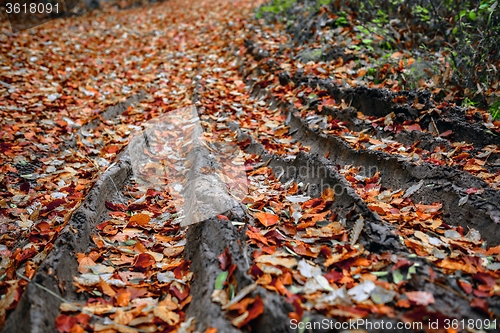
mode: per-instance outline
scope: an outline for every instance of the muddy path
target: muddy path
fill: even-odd
[[[492,180],[454,165],[438,165],[422,158],[439,150],[453,151],[459,141],[474,145],[470,156],[480,159],[486,147],[500,143],[479,120],[472,124],[458,108],[437,108],[425,92],[389,92],[381,89],[341,88],[324,79],[279,70],[277,56],[248,42],[252,37],[253,29],[244,29],[247,22],[227,22],[218,26],[222,38],[196,51],[204,54],[189,58],[197,72],[189,68],[180,110],[169,109],[165,116],[181,110],[187,111],[187,121],[180,124],[165,123],[141,133],[139,143],[133,141],[105,171],[73,214],[29,283],[16,308],[11,310],[2,332],[56,332],[55,321],[86,317],[85,331],[152,332],[162,331],[193,332],[299,332],[291,322],[342,323],[363,318],[368,323],[427,323],[431,320],[453,319],[486,321],[500,318],[500,297],[498,291],[500,195]],[[102,113],[106,120],[131,112],[129,106],[143,100],[148,93],[157,94],[143,104],[164,104],[167,92],[143,91]],[[244,169],[245,197],[237,197],[231,190],[230,176],[219,174],[216,169],[232,170]],[[373,130],[374,120],[389,117],[393,126],[419,123],[420,131]],[[303,109],[279,89],[292,84],[310,90],[300,97]],[[174,185],[175,176],[156,173],[171,156],[184,180]],[[313,91],[347,104],[348,108],[320,107],[319,100]],[[224,160],[218,153],[222,145],[241,148],[237,159]],[[144,183],[137,174],[137,162],[145,162],[154,182]],[[151,133],[171,139],[172,147],[152,146]],[[157,184],[170,184],[184,195],[184,210],[178,209],[174,191]],[[98,127],[101,120],[96,119],[81,127],[80,140]],[[399,154],[412,144],[425,151],[421,156]],[[495,174],[495,153],[490,153],[487,168]],[[391,329],[395,332],[425,332],[426,328]],[[341,328],[319,329],[313,332],[346,332]],[[387,332],[382,328],[369,328],[368,332]],[[426,130],[432,123],[438,135]],[[236,23],[242,34],[233,35]],[[405,149],[391,151],[382,145]],[[261,23],[249,18],[253,28]],[[452,136],[439,136],[451,130]],[[269,85],[278,78],[279,85]]]
[[[371,177],[376,172],[380,172],[382,176],[382,181],[385,187],[395,189],[401,188],[407,189],[424,179],[424,185],[412,196],[418,201],[430,203],[442,200],[444,204],[444,218],[450,225],[472,226],[480,231],[487,241],[496,246],[499,240],[496,236],[500,219],[500,195],[498,191],[490,188],[484,181],[464,172],[448,167],[441,167],[428,164],[417,165],[401,160],[397,157],[381,152],[366,150],[356,150],[352,148],[340,137],[322,134],[317,130],[311,129],[305,119],[301,118],[293,106],[281,105],[288,115],[287,122],[290,127],[290,131],[296,140],[311,146],[311,152],[324,156],[329,152],[333,152],[328,157],[332,164],[342,167],[346,165],[353,165],[361,167],[367,171],[367,176]],[[465,204],[459,204],[461,198],[465,197],[467,188],[484,188],[482,195],[470,197]],[[267,92],[256,92],[254,94],[268,97],[271,104],[277,104]]]
[[[321,188],[326,186],[340,190],[331,208],[344,220],[349,231],[359,218],[365,220],[359,243],[374,254],[389,251],[397,258],[403,258],[419,264],[416,273],[408,283],[408,288],[431,291],[436,298],[437,302],[427,309],[428,313],[438,312],[446,316],[459,316],[466,319],[485,319],[485,316],[470,310],[467,296],[457,297],[462,292],[456,283],[456,278],[442,273],[431,263],[422,258],[413,257],[406,247],[400,243],[393,225],[383,221],[377,214],[371,211],[346,180],[335,169],[335,165],[329,160],[312,153],[301,153],[291,162],[266,151],[260,143],[233,126],[234,130],[239,132],[239,138],[242,142],[250,138],[251,142],[246,149],[250,153],[259,154],[284,185],[294,182],[308,184],[307,194],[313,197],[321,195]],[[73,253],[85,253],[95,246],[89,239],[96,227],[110,211],[103,203],[107,201],[119,202],[128,199],[121,194],[125,186],[130,183],[132,174],[129,155],[125,154],[99,180],[85,202],[74,214],[68,226],[55,246],[59,250],[51,252],[29,285],[17,309],[10,316],[2,332],[53,332],[53,324],[62,300],[54,297],[54,293],[67,301],[85,304],[89,296],[76,292],[72,279],[78,275],[78,263]],[[196,327],[201,331],[213,326],[222,332],[240,332],[231,323],[225,312],[211,298],[216,277],[221,271],[217,257],[227,248],[236,267],[234,277],[240,290],[255,284],[254,279],[248,272],[252,265],[252,248],[247,245],[246,225],[256,225],[254,220],[244,207],[237,207],[225,213],[230,221],[214,218],[188,227],[184,257],[191,261],[190,270],[194,276],[189,293],[193,300],[186,310],[186,316],[196,318]],[[296,332],[291,328],[288,313],[293,311],[293,306],[283,297],[259,285],[248,295],[261,297],[265,305],[265,311],[251,326],[251,330],[257,332]],[[373,323],[383,321],[395,324],[406,314],[400,311],[397,318],[372,316],[367,319]],[[319,323],[326,319],[332,320],[320,312],[304,313],[311,321]],[[209,151],[197,155],[197,164],[200,168],[210,163]],[[493,298],[489,300],[491,308],[497,306],[498,299]],[[302,175],[297,171],[306,167],[309,175]],[[244,222],[243,226],[233,226],[234,221]],[[435,272],[432,277],[429,273],[429,266]],[[385,332],[373,328],[370,332]],[[42,289],[39,285],[49,289],[51,293]],[[320,332],[330,330],[314,330]]]

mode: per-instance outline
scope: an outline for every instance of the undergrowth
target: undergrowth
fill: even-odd
[[[500,79],[500,11],[499,0],[360,0],[274,0],[258,9],[257,18],[285,21],[299,42],[306,44],[311,37],[310,32],[321,29],[320,25],[330,25],[331,29],[350,26],[357,31],[362,43],[353,47],[371,53],[377,47],[387,52],[399,50],[406,51],[411,50],[416,54],[438,54],[446,56],[446,61],[452,69],[451,74],[441,83],[454,87],[456,96],[462,99],[468,98],[479,106],[489,109],[493,118],[499,119],[500,97],[498,83]],[[336,16],[336,20],[328,20],[314,25],[308,23],[314,19],[321,20],[321,7],[325,7]],[[307,16],[309,21],[302,20],[304,27],[296,27],[300,15]],[[373,42],[376,36],[384,36],[383,40],[375,46]],[[371,54],[376,61],[380,56]],[[430,68],[431,72],[436,73],[435,68]]]

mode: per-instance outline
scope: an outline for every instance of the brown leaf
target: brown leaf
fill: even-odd
[[[108,296],[113,297],[116,295],[116,291],[105,281],[101,279],[99,285],[103,293]]]
[[[128,306],[129,303],[131,298],[131,294],[129,291],[125,290],[122,290],[117,294],[116,299],[116,305],[121,307],[125,307]]]
[[[484,299],[480,298],[476,298],[471,301],[471,307],[476,309],[480,310],[486,314],[489,314],[489,309],[488,302]]]
[[[168,309],[168,307],[164,306],[156,306],[153,310],[153,314],[171,326],[175,325],[179,322],[180,318],[179,314],[176,313]]]

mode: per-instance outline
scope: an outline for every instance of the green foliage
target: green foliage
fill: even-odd
[[[413,15],[414,15],[419,18],[422,22],[429,22],[431,19],[429,9],[421,6],[422,5],[418,5],[414,7],[413,8]]]
[[[377,11],[377,17],[372,21],[375,23],[380,27],[381,27],[388,23],[390,21],[386,12],[380,9],[378,10]]]
[[[467,97],[462,101],[462,107],[467,107],[465,108],[471,107],[476,105],[477,103],[472,101],[472,100]]]
[[[347,19],[347,13],[343,11],[339,12],[336,14],[339,16],[336,20],[334,24],[338,27],[341,26],[347,26],[349,25],[349,21]]]
[[[493,119],[496,120],[500,119],[500,101],[496,101],[498,102],[493,103],[490,108],[490,112],[492,116]]]
[[[456,97],[468,98],[481,103],[477,106],[487,107],[485,92],[491,92],[495,82],[500,81],[500,47],[500,0],[330,0],[270,0],[270,2],[260,7],[257,12],[257,18],[264,17],[286,21],[287,29],[293,30],[298,42],[306,44],[314,40],[321,41],[322,55],[316,50],[310,50],[300,55],[305,59],[318,58],[328,62],[329,54],[328,44],[332,44],[334,28],[352,26],[361,42],[348,45],[350,49],[363,52],[369,57],[372,64],[377,63],[382,66],[388,61],[381,63],[383,50],[397,51],[395,50],[415,51],[414,58],[421,58],[419,48],[426,54],[443,54],[453,70],[445,78],[446,82],[434,82],[445,87],[458,86]],[[402,81],[406,88],[416,88],[417,79],[432,80],[440,71],[429,67],[424,71],[408,68]],[[326,6],[329,10],[321,14],[331,29],[325,34],[317,34],[318,29],[323,29],[317,24],[309,24],[321,8]],[[401,80],[396,75],[393,80]]]
[[[289,9],[295,4],[296,0],[273,0],[269,5],[265,5],[260,7],[256,15],[257,18],[260,19],[264,13],[271,13],[277,15],[283,13],[287,10]]]

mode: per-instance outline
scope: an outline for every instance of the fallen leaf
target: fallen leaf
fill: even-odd
[[[409,300],[413,303],[417,305],[421,305],[425,306],[429,304],[431,304],[435,302],[433,295],[429,292],[423,291],[414,291],[412,292],[406,292],[405,294],[408,299]]]
[[[158,306],[153,309],[153,314],[165,322],[169,325],[172,326],[176,325],[179,321],[180,320],[180,316],[176,313],[168,309],[168,307],[164,306]]]
[[[232,264],[232,260],[231,255],[229,252],[228,248],[226,247],[224,252],[218,256],[218,259],[220,264],[220,268],[224,271]]]
[[[140,213],[137,214],[133,215],[130,219],[130,225],[131,227],[136,226],[147,226],[151,219],[149,215]]]
[[[262,224],[267,227],[271,226],[277,223],[278,221],[278,216],[275,215],[270,213],[264,212],[259,212],[255,214],[255,216],[259,221]]]
[[[256,262],[261,263],[266,263],[271,264],[277,266],[281,266],[289,268],[293,268],[293,267],[297,266],[297,260],[293,258],[287,257],[280,257],[273,255],[260,255],[256,260]]]
[[[59,314],[56,318],[55,326],[58,331],[62,333],[70,333],[71,329],[77,324],[77,319],[76,317],[63,314]]]
[[[138,255],[137,255],[134,260],[133,267],[140,271],[144,271],[148,269],[156,263],[156,261],[154,257],[150,254],[146,253],[142,253]]]

